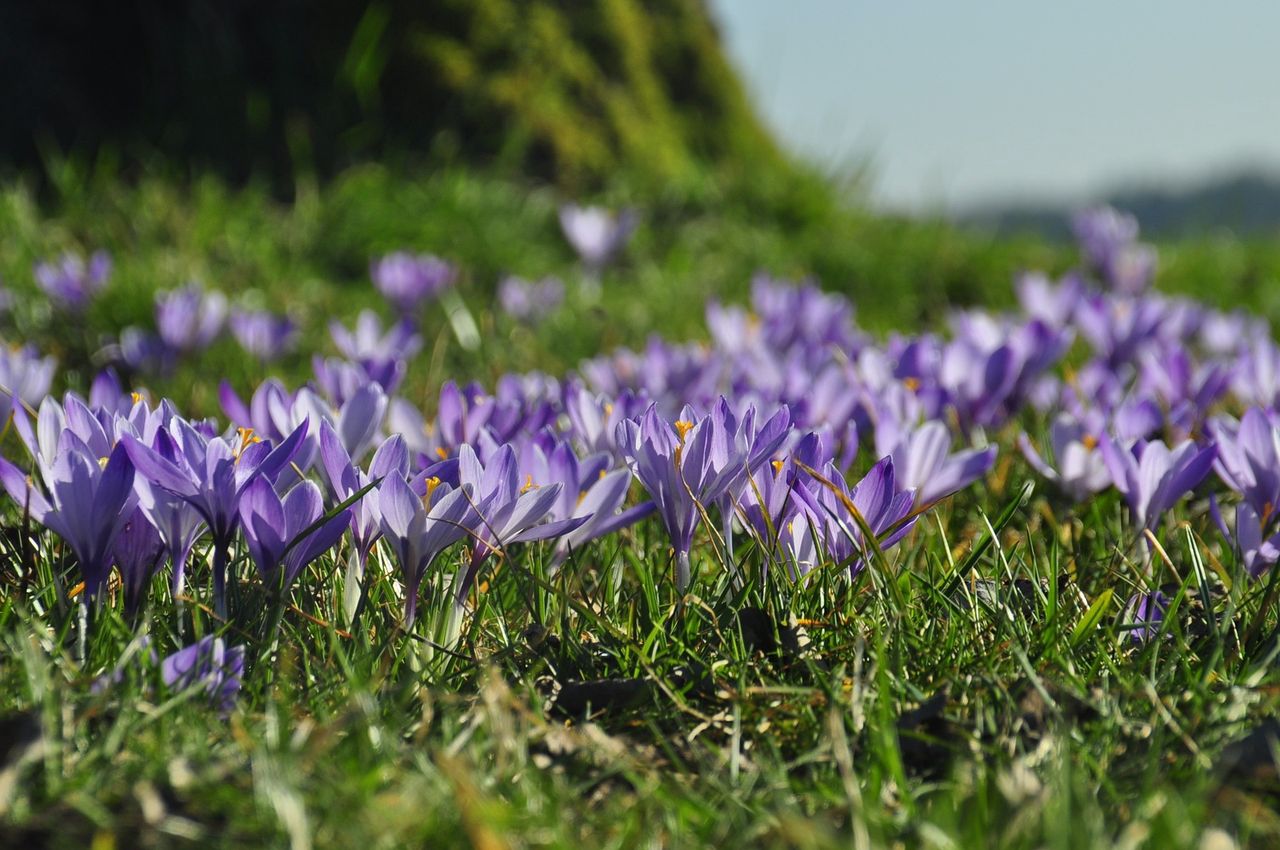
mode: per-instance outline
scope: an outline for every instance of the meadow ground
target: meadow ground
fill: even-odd
[[[1001,452],[994,471],[928,514],[898,548],[850,581],[840,570],[819,570],[806,582],[736,581],[716,545],[695,547],[693,585],[677,591],[664,528],[653,518],[577,551],[566,568],[553,572],[547,545],[515,549],[476,594],[455,647],[436,641],[454,614],[448,594],[425,595],[416,628],[405,632],[389,552],[376,550],[360,628],[350,628],[343,610],[343,562],[325,555],[285,602],[261,586],[241,552],[235,622],[224,625],[202,601],[174,600],[160,590],[135,619],[116,601],[98,609],[84,643],[64,574],[74,565],[49,534],[30,536],[8,500],[0,555],[0,841],[10,846],[573,847],[694,846],[1179,847],[1270,846],[1280,839],[1271,733],[1280,687],[1274,581],[1246,582],[1196,500],[1159,534],[1176,610],[1154,638],[1136,641],[1123,604],[1143,567],[1121,495],[1110,490],[1077,507],[1064,504],[1016,453],[1013,424],[992,436]],[[395,249],[433,250],[465,270],[457,293],[479,326],[480,346],[466,351],[439,311],[401,394],[431,411],[444,379],[493,381],[507,371],[565,373],[582,360],[658,333],[672,341],[706,339],[705,302],[743,303],[754,272],[814,277],[854,301],[860,325],[876,333],[942,327],[947,306],[1008,307],[1019,269],[1065,270],[1076,260],[1072,249],[1026,241],[1002,243],[937,224],[878,218],[784,192],[609,195],[611,204],[636,203],[643,221],[621,262],[605,271],[598,296],[579,287],[576,261],[558,232],[553,192],[459,172],[409,178],[366,166],[281,204],[258,191],[148,177],[130,183],[68,169],[40,198],[18,183],[0,192],[0,278],[15,295],[4,334],[60,358],[56,388],[86,388],[103,341],[124,326],[150,324],[156,292],[195,279],[245,302],[294,313],[304,331],[296,353],[264,368],[227,340],[145,384],[192,415],[217,415],[219,380],[245,393],[269,373],[296,387],[310,376],[310,352],[331,353],[325,325],[381,303],[368,281],[369,259]],[[1160,289],[1280,319],[1280,248],[1221,239],[1160,247]],[[190,638],[215,632],[247,649],[247,672],[236,708],[223,715],[196,689],[166,690],[139,635],[168,650],[181,644],[179,628]],[[113,283],[74,326],[34,295],[32,264],[70,248],[111,252]],[[515,322],[492,309],[494,287],[502,273],[565,278],[570,301],[538,326]],[[743,542],[734,559],[750,572],[763,556]],[[10,431],[4,456],[22,452]]]

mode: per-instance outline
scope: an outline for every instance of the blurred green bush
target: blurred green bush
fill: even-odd
[[[709,168],[722,180],[788,168],[754,113],[719,44],[711,17],[701,0],[345,0],[316,4],[293,0],[140,0],[128,3],[66,0],[56,4],[0,3],[0,96],[8,113],[0,126],[0,160],[21,168],[45,165],[53,156],[121,155],[124,165],[160,157],[195,171],[213,170],[237,182],[251,176],[269,176],[277,188],[291,189],[298,174],[327,176],[353,163],[373,158],[473,165],[548,180],[580,193],[602,186],[623,170],[656,183],[701,181]]]

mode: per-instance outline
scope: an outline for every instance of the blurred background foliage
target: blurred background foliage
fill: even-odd
[[[163,155],[197,170],[211,170],[235,181],[266,176],[278,187],[291,187],[298,173],[326,175],[365,160],[430,159],[433,163],[482,165],[496,171],[547,180],[576,192],[598,189],[623,171],[654,182],[697,183],[710,171],[734,179],[787,169],[787,163],[757,119],[719,43],[709,12],[699,0],[393,0],[330,2],[223,0],[144,0],[122,3],[71,0],[56,4],[2,4],[0,17],[0,87],[8,116],[0,130],[0,151],[7,162],[35,166],[52,151],[96,154],[106,147],[132,164]]]

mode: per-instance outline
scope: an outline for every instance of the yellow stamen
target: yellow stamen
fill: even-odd
[[[436,452],[440,459],[444,460],[448,458],[448,454],[446,450],[442,447],[437,447]]]
[[[606,401],[603,406],[603,410],[606,416],[607,417],[612,415],[614,409],[614,405]]]
[[[237,431],[239,438],[239,445],[233,449],[233,456],[238,461],[243,452],[251,445],[261,442],[261,438],[256,436],[253,429],[248,427],[238,427]]]
[[[1099,444],[1098,438],[1091,434],[1087,434],[1082,437],[1081,442],[1086,450],[1094,450]]]
[[[605,469],[601,469],[598,474],[598,480],[602,480],[606,475],[606,471]]]
[[[1264,504],[1261,518],[1261,522],[1264,526],[1271,517],[1275,509],[1275,507],[1272,502],[1268,501]]]
[[[135,404],[141,403],[144,399],[141,393],[134,391],[131,394],[132,402]]]
[[[108,463],[108,457],[104,456],[98,459],[100,469],[105,469]]]
[[[434,492],[442,482],[439,477],[432,476],[425,480],[426,490],[423,499],[424,506],[430,507]]]
[[[774,470],[776,476],[781,474],[784,464],[784,460],[777,459],[770,462]]]
[[[694,423],[684,420],[679,420],[674,423],[674,426],[678,434],[679,443],[683,444],[688,432],[694,428]]]
[[[526,493],[533,489],[537,489],[538,485],[534,484],[531,473],[526,476],[526,482],[519,492],[522,494]]]
[[[921,382],[919,378],[913,377],[907,377],[903,379],[904,386],[910,391],[915,392],[919,390],[921,386]]]

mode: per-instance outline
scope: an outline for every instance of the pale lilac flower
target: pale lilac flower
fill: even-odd
[[[1149,246],[1138,242],[1139,229],[1137,220],[1132,216],[1104,206],[1080,212],[1073,218],[1073,228],[1082,251],[1092,269],[1111,290],[1128,295],[1138,295],[1148,288],[1154,275],[1156,258],[1154,250]]]
[[[1259,408],[1249,408],[1238,424],[1224,417],[1218,417],[1211,421],[1209,429],[1218,447],[1214,468],[1221,480],[1234,491],[1240,494],[1264,523],[1269,523],[1278,518],[1277,511],[1280,506],[1280,425],[1265,411]]]
[[[1118,445],[1109,437],[1103,437],[1100,447],[1117,489],[1125,496],[1135,526],[1153,531],[1164,516],[1185,495],[1199,485],[1212,467],[1216,454],[1214,446],[1200,447],[1188,439],[1171,449],[1162,441],[1139,443],[1131,450]]]
[[[213,705],[225,714],[232,710],[239,692],[244,671],[244,646],[227,647],[221,637],[207,636],[167,657],[161,663],[161,675],[165,685],[177,692],[191,688],[203,686]]]
[[[1229,530],[1218,506],[1216,498],[1211,498],[1210,502],[1212,519],[1238,555],[1240,561],[1250,578],[1257,579],[1280,559],[1280,531],[1266,536],[1269,528],[1272,524],[1272,518],[1259,516],[1249,502],[1241,502],[1236,509],[1234,534]]]
[[[34,272],[38,284],[55,305],[69,312],[81,313],[105,286],[112,267],[111,259],[104,251],[94,252],[87,262],[81,255],[74,253],[64,254],[57,263],[43,262],[37,265]]]
[[[154,445],[149,445],[127,434],[119,441],[142,479],[184,501],[197,511],[208,527],[214,543],[214,605],[220,615],[226,614],[225,583],[231,543],[240,524],[239,502],[246,488],[260,475],[274,480],[286,469],[307,436],[306,421],[277,446],[252,437],[251,432],[244,432],[235,440],[206,436],[183,420],[175,418],[171,428],[160,428],[154,438]]]
[[[804,506],[804,513],[788,521],[784,534],[797,574],[805,574],[818,565],[819,545],[828,562],[847,565],[852,577],[864,568],[866,558],[873,553],[872,544],[865,537],[860,519],[876,538],[875,547],[884,551],[897,544],[914,526],[915,518],[910,518],[916,495],[910,490],[902,490],[895,478],[892,458],[883,458],[851,489],[834,465],[829,464],[820,472],[821,480],[810,474],[799,477],[803,485],[797,491],[797,497]]]
[[[490,554],[512,544],[548,540],[560,537],[584,525],[591,517],[584,516],[556,517],[556,506],[565,484],[558,482],[540,483],[527,476],[522,483],[515,451],[511,444],[501,444],[483,463],[469,444],[462,444],[458,454],[458,479],[462,488],[475,496],[476,516],[471,527],[473,546],[470,562],[460,569],[455,584],[455,594],[459,604],[464,600],[480,568]]]
[[[520,321],[538,322],[559,308],[564,299],[564,284],[556,277],[547,277],[534,282],[515,276],[508,276],[500,282],[497,293],[499,306],[509,316]]]
[[[1099,435],[1090,431],[1085,424],[1065,414],[1059,414],[1050,426],[1050,445],[1053,451],[1048,461],[1036,450],[1025,433],[1018,436],[1018,444],[1027,461],[1043,476],[1058,486],[1065,494],[1078,503],[1109,487],[1113,481],[1099,448]]]
[[[1050,327],[1061,328],[1070,324],[1078,304],[1084,293],[1084,286],[1080,278],[1070,274],[1056,284],[1042,273],[1029,273],[1021,276],[1016,285],[1017,297],[1024,312],[1028,317],[1042,322]]]
[[[1135,626],[1130,633],[1131,640],[1141,643],[1158,635],[1172,600],[1163,590],[1152,590],[1138,593],[1130,598],[1126,606],[1125,620]]]
[[[312,528],[325,514],[321,492],[315,483],[304,479],[291,488],[282,498],[268,479],[258,475],[240,492],[238,508],[247,548],[265,584],[276,585],[283,568],[283,587],[288,588],[304,568],[334,546],[345,532],[350,522],[350,509],[345,509],[327,518],[316,528]]]
[[[655,508],[651,501],[622,511],[632,477],[628,468],[610,469],[611,456],[603,453],[579,459],[568,441],[558,440],[545,447],[532,439],[520,448],[518,460],[519,471],[530,488],[558,484],[561,488],[558,498],[553,502],[548,515],[552,521],[581,520],[582,524],[558,538],[553,556],[553,563],[559,564],[573,551],[594,540],[633,524],[653,512]]]
[[[442,293],[456,283],[458,272],[453,264],[430,254],[414,255],[404,251],[398,251],[384,256],[371,264],[370,274],[376,287],[390,303],[406,314],[413,314],[425,302],[439,298]]]
[[[988,472],[994,464],[996,453],[995,447],[967,450],[952,454],[950,448],[952,439],[949,431],[942,422],[930,421],[909,432],[891,452],[899,486],[916,492],[916,506],[928,506],[962,489]]]
[[[126,611],[131,614],[139,610],[152,577],[161,565],[165,547],[157,530],[141,507],[136,507],[128,517],[112,548],[112,558],[122,580]]]
[[[175,362],[174,351],[157,335],[147,330],[131,325],[121,331],[118,343],[121,363],[132,371],[152,375],[165,375],[172,372]]]
[[[349,330],[336,320],[329,324],[331,337],[339,350],[347,359],[360,366],[370,379],[381,384],[387,393],[393,393],[402,379],[407,363],[422,349],[423,340],[410,319],[402,319],[383,331],[382,323],[374,311],[364,310],[358,315],[354,329]]]
[[[383,537],[394,553],[401,568],[405,589],[405,628],[411,627],[415,619],[420,585],[427,570],[442,551],[466,537],[475,517],[475,511],[472,505],[473,494],[465,488],[454,488],[435,477],[424,479],[422,494],[415,492],[399,474],[391,473],[386,475],[378,490],[379,524]]]
[[[30,345],[19,347],[0,347],[0,423],[7,421],[15,406],[20,404],[32,408],[36,407],[47,397],[52,381],[56,361],[50,356],[40,357],[34,348]]]
[[[237,310],[232,312],[229,322],[232,333],[245,351],[266,363],[273,361],[294,348],[297,342],[298,330],[291,318],[266,311]]]
[[[133,490],[134,468],[122,445],[117,445],[105,456],[92,449],[71,430],[63,430],[57,438],[56,451],[47,467],[41,465],[43,492],[20,468],[0,457],[0,484],[17,503],[21,511],[62,538],[75,553],[85,585],[85,599],[93,598],[105,582],[114,558],[113,549],[116,540],[132,513],[136,500]]]
[[[628,420],[619,424],[617,438],[628,463],[657,506],[675,550],[678,588],[687,589],[690,579],[689,551],[703,511],[723,498],[764,465],[785,438],[790,421],[789,411],[781,409],[756,432],[752,425],[739,429],[735,418],[727,413],[727,403],[722,399],[716,404],[719,412],[699,417],[687,406],[673,424],[659,416],[656,406],[651,406],[639,421]]]
[[[205,349],[214,341],[222,330],[228,309],[226,296],[219,292],[207,292],[194,283],[181,288],[156,294],[156,324],[159,336],[169,348],[181,352],[193,352]]]
[[[565,237],[588,269],[597,272],[610,262],[629,240],[637,223],[637,217],[633,211],[628,209],[615,213],[601,207],[590,206],[582,207],[572,204],[566,204],[560,207],[559,220]]]

